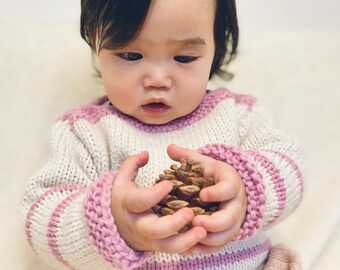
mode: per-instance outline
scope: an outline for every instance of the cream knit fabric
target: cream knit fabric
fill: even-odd
[[[209,91],[200,106],[189,115],[163,125],[147,125],[121,113],[111,106],[105,97],[83,107],[69,111],[54,124],[52,132],[50,158],[46,165],[32,177],[22,200],[23,212],[26,218],[26,235],[31,246],[46,263],[59,269],[63,267],[74,269],[165,269],[258,269],[267,256],[271,244],[262,231],[289,215],[297,207],[302,198],[303,186],[300,168],[301,152],[294,139],[273,127],[265,110],[257,104],[253,97],[235,94],[228,90],[221,88],[213,91]],[[139,171],[136,182],[142,188],[151,186],[161,171],[172,163],[166,153],[166,147],[171,143],[197,150],[203,154],[227,162],[236,168],[244,181],[248,199],[248,208],[246,219],[239,233],[233,242],[214,254],[184,256],[160,253],[136,252],[128,247],[118,233],[110,208],[111,189],[115,174],[125,159],[144,150],[148,150],[150,157],[149,163]]]

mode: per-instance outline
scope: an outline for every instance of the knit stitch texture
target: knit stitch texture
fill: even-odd
[[[31,246],[45,263],[58,269],[98,270],[125,269],[258,269],[266,259],[270,246],[270,242],[264,231],[289,215],[299,204],[302,198],[303,188],[302,175],[300,170],[301,152],[295,140],[273,126],[266,110],[257,103],[256,99],[250,96],[236,94],[223,88],[212,91],[208,91],[202,103],[190,114],[163,125],[148,125],[120,112],[109,103],[106,96],[87,105],[71,110],[59,118],[53,126],[51,140],[51,152],[48,162],[31,178],[22,200],[22,209],[26,219],[26,236]],[[151,186],[160,173],[173,162],[166,154],[166,147],[171,143],[197,150],[202,154],[227,163],[237,170],[245,184],[248,203],[246,217],[241,229],[232,242],[214,254],[196,254],[187,256],[155,252],[151,253],[136,251],[130,248],[119,234],[111,210],[111,191],[116,174],[125,159],[146,149],[150,157],[148,164],[139,170],[135,181],[142,189]]]

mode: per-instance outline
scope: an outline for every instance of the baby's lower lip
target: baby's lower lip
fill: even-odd
[[[160,115],[164,113],[170,109],[170,107],[162,103],[149,103],[151,104],[142,105],[143,110],[147,113],[155,116]]]

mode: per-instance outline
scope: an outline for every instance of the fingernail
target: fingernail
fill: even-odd
[[[164,180],[163,183],[164,186],[165,184],[166,189],[170,191],[173,189],[173,185],[170,181],[166,180]]]
[[[193,213],[186,211],[188,212],[184,212],[184,215],[183,215],[185,219],[185,220],[190,221],[191,220],[193,215],[191,214]]]

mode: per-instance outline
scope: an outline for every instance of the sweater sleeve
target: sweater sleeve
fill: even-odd
[[[297,144],[296,140],[281,131],[274,128],[268,113],[265,109],[255,104],[255,105],[246,109],[240,110],[239,135],[239,144],[235,146],[219,144],[214,144],[206,145],[198,150],[203,154],[224,161],[231,165],[238,171],[244,182],[246,189],[248,205],[246,217],[239,233],[234,240],[239,240],[244,239],[253,235],[260,229],[265,229],[275,224],[286,217],[295,210],[301,201],[303,192],[303,186],[301,170],[301,150]]]
[[[73,130],[67,121],[58,121],[53,128],[51,142],[51,152],[48,163],[37,173],[31,178],[22,200],[22,210],[26,220],[25,226],[28,242],[42,260],[58,269],[95,269],[132,268],[139,266],[148,258],[148,253],[134,251],[128,247],[118,232],[110,209],[111,189],[115,176],[115,172],[104,169],[105,158],[100,158],[101,153],[94,154],[85,146],[83,141]]]

